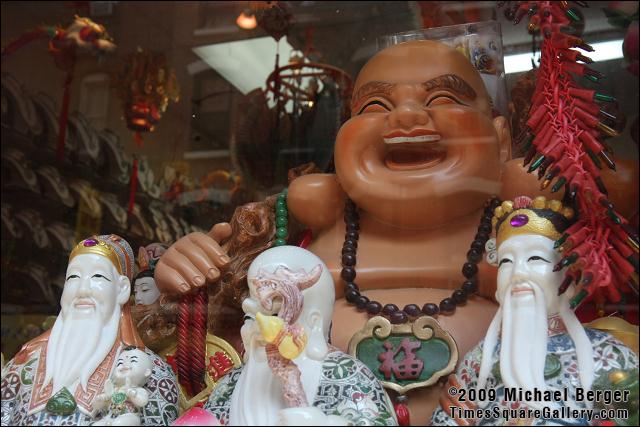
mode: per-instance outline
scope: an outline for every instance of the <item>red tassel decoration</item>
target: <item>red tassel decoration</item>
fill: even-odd
[[[64,154],[66,139],[66,134],[68,119],[70,99],[70,86],[72,79],[72,73],[70,70],[67,75],[64,85],[64,91],[59,120],[59,130],[57,148],[57,160],[60,166],[62,166],[64,162]]]
[[[189,332],[191,313],[191,308],[193,300],[193,295],[184,295],[179,303],[177,325],[178,329],[177,333],[178,337],[178,341],[176,353],[178,372],[178,378],[180,383],[188,394],[192,397],[193,393],[190,378],[190,362],[189,351],[190,345]]]
[[[394,407],[396,414],[399,426],[410,426],[410,415],[408,407],[406,403],[407,401],[407,396],[398,396],[397,401],[394,405]]]
[[[142,148],[143,146],[144,141],[140,132],[135,132],[134,135],[134,140],[137,146],[137,147]]]
[[[138,165],[138,160],[134,157],[131,177],[130,184],[130,191],[128,209],[127,211],[129,215],[132,213],[134,207],[136,191],[137,187]]]
[[[303,231],[302,236],[298,245],[300,247],[304,249],[308,247],[312,240],[313,236],[311,229],[308,228]]]
[[[203,287],[197,291],[193,299],[193,314],[190,320],[190,328],[191,336],[189,342],[191,344],[189,349],[191,369],[191,384],[194,395],[200,392],[205,386],[204,378],[206,371],[205,361],[206,357],[207,314],[207,295],[206,288]]]

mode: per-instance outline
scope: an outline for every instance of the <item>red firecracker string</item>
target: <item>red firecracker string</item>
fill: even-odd
[[[540,67],[537,73],[537,85],[527,123],[530,149],[525,159],[525,165],[530,163],[529,172],[538,171],[543,190],[553,183],[552,193],[564,188],[568,198],[573,200],[579,212],[579,221],[569,228],[555,244],[563,249],[563,258],[555,270],[568,267],[560,293],[564,292],[572,282],[576,282],[581,289],[571,302],[574,308],[583,302],[592,299],[602,305],[605,301],[620,302],[620,292],[632,291],[638,294],[638,238],[626,230],[627,220],[617,213],[609,200],[600,172],[602,162],[615,171],[615,166],[599,138],[601,134],[612,136],[618,133],[600,120],[601,102],[614,102],[615,98],[581,87],[575,79],[576,74],[596,81],[603,76],[586,66],[591,60],[581,53],[594,50],[581,39],[561,31],[580,17],[565,2],[533,1],[529,2],[513,2],[512,11],[517,24],[526,14],[530,15],[529,30],[541,30],[543,37]]]

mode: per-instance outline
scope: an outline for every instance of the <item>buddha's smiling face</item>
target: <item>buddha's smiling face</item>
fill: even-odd
[[[397,45],[380,52],[365,65],[356,81],[352,105],[352,118],[340,129],[335,150],[336,170],[343,188],[356,203],[381,221],[409,228],[428,228],[473,211],[482,205],[488,196],[497,192],[500,170],[500,143],[510,143],[503,118],[492,119],[490,99],[479,74],[462,54],[442,44],[426,41],[418,41]]]

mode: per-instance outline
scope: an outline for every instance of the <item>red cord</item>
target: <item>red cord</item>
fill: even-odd
[[[191,337],[190,341],[191,345],[190,351],[191,371],[191,381],[193,393],[197,394],[205,387],[204,378],[206,371],[206,346],[207,324],[207,294],[205,288],[200,288],[194,296],[193,301],[193,313],[190,324]]]
[[[189,330],[191,314],[191,308],[193,300],[193,295],[184,295],[179,304],[177,325],[178,329],[177,361],[178,371],[178,378],[181,385],[189,396],[193,395],[191,383],[189,352],[190,344]]]

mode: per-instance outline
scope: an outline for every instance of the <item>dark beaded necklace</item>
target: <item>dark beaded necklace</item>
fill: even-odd
[[[401,324],[421,315],[435,316],[441,313],[453,313],[458,305],[466,304],[467,297],[477,292],[477,265],[481,260],[492,229],[491,221],[494,209],[499,206],[501,202],[498,198],[491,198],[485,203],[485,207],[478,230],[467,254],[467,260],[462,267],[462,273],[466,280],[462,283],[461,288],[454,291],[451,296],[442,300],[439,305],[432,303],[426,303],[421,307],[415,304],[408,304],[401,310],[394,304],[383,305],[377,301],[372,301],[367,297],[361,294],[358,286],[355,282],[356,276],[356,258],[359,235],[359,215],[355,204],[351,199],[346,199],[344,220],[346,225],[345,239],[342,250],[342,265],[341,278],[346,282],[345,293],[345,299],[351,304],[371,315],[382,315],[386,317],[394,324]]]

